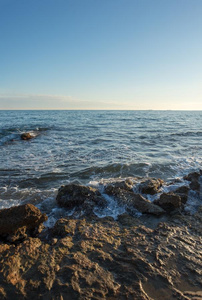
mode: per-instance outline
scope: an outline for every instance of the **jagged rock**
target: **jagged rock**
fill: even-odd
[[[133,189],[133,182],[132,180],[128,178],[129,179],[127,179],[123,181],[118,181],[110,184],[106,186],[106,189],[111,189],[109,188],[117,189],[117,188],[129,191],[132,191]]]
[[[142,213],[144,213],[156,215],[160,215],[164,213],[165,213],[164,209],[160,208],[159,206],[154,204],[150,201],[144,198],[142,195],[138,194],[131,194],[131,199],[128,205],[129,210],[131,207],[136,209]]]
[[[180,196],[181,200],[181,201],[184,205],[186,203],[188,199],[189,187],[185,186],[182,186],[178,188],[173,192],[176,194]]]
[[[24,140],[29,140],[35,137],[33,136],[35,135],[32,135],[28,132],[26,133],[21,134],[21,139]]]
[[[140,194],[136,194],[133,192],[125,190],[120,188],[117,188],[111,184],[105,187],[105,192],[109,195],[113,195],[117,200],[120,205],[126,205],[129,211],[130,210],[135,209],[142,213],[147,213],[149,214],[160,215],[166,212],[161,208],[150,201],[146,199],[141,195]]]
[[[64,218],[57,220],[57,221],[51,231],[52,231],[53,236],[57,236],[62,237],[69,235],[74,235],[76,226],[76,220],[72,219],[65,219]]]
[[[143,193],[144,194],[148,194],[153,195],[157,193],[158,193],[158,192],[162,185],[164,181],[160,179],[150,178],[149,179],[142,181],[138,186],[139,192]]]
[[[191,187],[189,188],[195,191],[199,191],[200,189],[200,185],[198,181],[199,180],[192,180],[189,186]]]
[[[199,210],[198,215],[190,216],[180,214],[175,216],[175,223],[171,219],[165,223],[160,223],[154,228],[149,228],[138,219],[132,218],[126,215],[121,217],[118,221],[107,218],[100,219],[95,222],[90,222],[86,219],[61,219],[55,227],[57,233],[61,233],[60,229],[66,226],[61,236],[55,237],[50,236],[50,241],[37,238],[29,238],[15,245],[0,242],[0,299],[53,299],[57,300],[68,299],[74,300],[81,299],[108,299],[112,300],[121,299],[153,300],[198,299],[201,295],[202,280],[201,276],[202,262],[201,256],[202,246],[201,231],[195,233],[195,228],[200,230],[202,210]],[[180,218],[178,224],[176,226],[176,218]]]
[[[184,177],[185,180],[190,181],[190,189],[197,191],[201,190],[200,189],[200,185],[199,181],[200,177],[202,174],[201,169],[200,172],[193,172],[185,176]]]
[[[76,184],[68,184],[70,185],[62,186],[59,190],[56,199],[57,202],[60,207],[65,207],[70,209],[74,208],[78,208],[83,210],[88,214],[92,213],[93,209],[95,205],[103,206],[106,204],[106,200],[101,196],[100,192],[96,189],[88,186],[84,186]]]
[[[183,179],[189,181],[198,180],[201,174],[198,172],[193,172],[191,173],[190,173],[187,175],[183,177]]]
[[[33,236],[42,231],[43,227],[42,223],[48,219],[47,214],[42,214],[38,208],[31,204],[27,204],[23,205],[0,210],[0,237],[6,238],[8,241],[14,242],[26,238],[30,235]]]
[[[175,209],[180,208],[182,203],[181,201],[181,197],[180,196],[175,194],[171,192],[172,193],[163,193],[160,197],[160,198],[154,201],[154,204],[158,205],[166,211],[170,212],[171,211]]]

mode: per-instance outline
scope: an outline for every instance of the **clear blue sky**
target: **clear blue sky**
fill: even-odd
[[[0,109],[150,109],[202,109],[202,0],[196,0],[0,0]]]

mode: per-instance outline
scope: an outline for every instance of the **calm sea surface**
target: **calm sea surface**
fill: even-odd
[[[0,111],[0,207],[6,207],[23,202],[41,203],[50,200],[62,184],[74,181],[86,184],[90,182],[98,182],[104,178],[110,178],[134,176],[146,176],[159,177],[166,179],[180,177],[191,171],[198,170],[202,165],[202,111],[94,111]],[[33,131],[37,136],[29,141],[20,141],[20,133]]]

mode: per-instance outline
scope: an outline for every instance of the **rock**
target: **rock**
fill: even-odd
[[[142,195],[138,194],[131,194],[131,199],[129,204],[128,206],[129,210],[131,207],[136,209],[142,213],[144,213],[156,215],[161,215],[166,212],[161,208],[159,206],[154,204],[150,201],[144,198]]]
[[[0,299],[50,299],[61,300],[108,299],[112,300],[121,299],[154,300],[197,299],[201,296],[202,276],[201,278],[202,260],[201,256],[202,250],[202,240],[201,236],[202,208],[195,216],[179,214],[175,216],[175,223],[170,216],[169,221],[160,223],[152,229],[141,223],[141,218],[137,219],[127,215],[120,216],[118,221],[108,218],[99,219],[95,222],[89,221],[85,218],[80,219],[60,219],[55,227],[55,237],[50,235],[50,241],[31,237],[14,245],[0,241]]]
[[[76,220],[72,219],[65,219],[64,218],[57,220],[57,221],[51,231],[52,231],[52,235],[55,236],[63,237],[69,235],[74,235],[76,226]]]
[[[201,171],[199,172],[193,172],[185,176],[184,175],[184,180],[190,181],[190,189],[197,191],[201,190],[200,189],[200,185],[199,181],[201,174],[202,176]]]
[[[134,218],[134,217],[126,213],[122,213],[124,214],[119,215],[117,219],[117,220],[121,225],[126,226],[135,226],[139,225],[139,220],[138,218]]]
[[[191,187],[189,188],[195,191],[199,191],[200,189],[200,184],[198,180],[192,180],[189,186]]]
[[[198,180],[201,174],[198,172],[193,172],[191,173],[190,173],[187,175],[183,177],[183,179],[189,181]]]
[[[42,223],[48,219],[47,214],[42,214],[38,208],[31,204],[26,204],[24,205],[18,206],[0,210],[0,237],[5,238],[11,242],[15,242],[22,239],[26,238],[29,236],[34,236],[42,231],[43,227]]]
[[[78,213],[82,211],[86,214],[93,214],[93,210],[95,205],[102,206],[106,205],[106,200],[101,196],[100,192],[96,189],[88,186],[84,186],[76,184],[68,184],[70,185],[63,186],[59,189],[58,194],[56,198],[56,200],[59,206],[71,209],[76,208],[76,212]]]
[[[142,181],[138,186],[139,192],[143,193],[144,194],[148,194],[153,195],[157,193],[158,193],[158,192],[161,187],[163,183],[163,180],[159,179],[149,178],[149,179]]]
[[[134,185],[132,180],[128,178],[129,179],[127,179],[123,181],[118,181],[114,183],[112,183],[107,186],[106,185],[106,189],[112,187],[116,189],[119,188],[119,189],[123,189],[128,191],[132,191],[133,189],[133,185]]]
[[[110,195],[113,195],[117,200],[120,205],[126,205],[129,211],[134,209],[137,210],[142,213],[147,213],[149,214],[160,215],[166,212],[161,208],[150,201],[146,199],[141,195],[140,194],[136,194],[133,192],[118,188],[112,185],[109,185],[105,187],[105,192]]]
[[[181,202],[181,198],[180,196],[175,194],[171,192],[172,193],[163,193],[160,197],[160,198],[154,201],[154,204],[158,205],[166,211],[169,212],[175,209],[180,208],[182,203]]]
[[[29,140],[35,137],[33,136],[35,135],[32,135],[28,132],[26,133],[21,134],[21,139],[24,140]]]
[[[176,194],[180,196],[181,200],[181,201],[184,205],[186,203],[188,199],[189,187],[185,186],[182,186],[178,188],[173,192]]]

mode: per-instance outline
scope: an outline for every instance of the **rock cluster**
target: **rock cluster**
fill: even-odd
[[[106,185],[105,193],[112,195],[121,203],[125,203],[130,213],[130,207],[140,207],[144,214],[141,218],[136,218],[126,212],[115,220],[111,217],[99,218],[88,213],[94,205],[106,205],[102,196],[96,189],[77,185],[64,186],[59,190],[57,198],[58,204],[66,209],[86,209],[86,213],[80,218],[69,217],[59,219],[51,229],[45,229],[41,234],[43,223],[48,217],[31,204],[0,210],[0,299],[10,299],[79,300],[126,299],[149,300],[198,300],[202,299],[202,205],[194,215],[188,215],[183,213],[184,198],[188,192],[187,188],[182,187],[171,193],[160,193],[158,200],[154,204],[139,194],[133,192],[133,183],[128,180]],[[158,209],[164,213],[155,215]],[[169,214],[175,210],[175,214]]]

